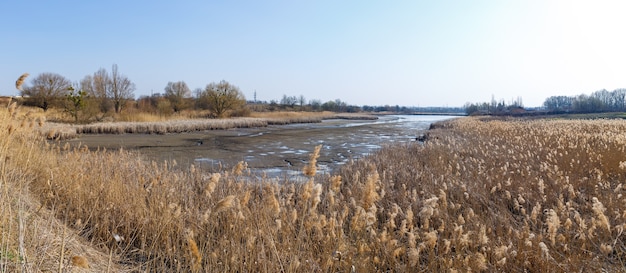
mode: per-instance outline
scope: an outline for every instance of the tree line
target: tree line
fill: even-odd
[[[23,104],[40,108],[46,111],[51,108],[62,109],[77,122],[101,121],[116,114],[120,114],[130,106],[144,112],[162,115],[170,115],[186,110],[208,110],[208,117],[243,116],[248,115],[250,110],[261,111],[274,111],[278,110],[303,111],[361,112],[363,109],[338,99],[323,102],[317,99],[307,100],[304,95],[296,96],[283,95],[282,99],[268,102],[256,100],[256,91],[254,101],[248,101],[238,87],[224,80],[207,84],[204,88],[196,88],[193,92],[184,81],[168,82],[163,91],[135,98],[136,86],[128,77],[120,72],[117,65],[113,63],[111,71],[101,68],[92,74],[86,75],[78,82],[73,82],[67,78],[57,73],[42,73],[32,78],[29,84],[22,85],[25,79],[24,75],[18,79]],[[379,111],[397,109],[387,106],[385,108],[364,106],[370,111]]]
[[[339,99],[331,100],[322,103],[322,100],[316,99],[307,100],[304,95],[294,96],[283,95],[280,100],[270,100],[270,102],[262,101],[264,102],[250,102],[258,105],[262,105],[262,107],[256,107],[257,110],[261,109],[262,110],[274,111],[279,110],[308,111],[321,111],[344,112],[361,112],[362,108],[358,106],[348,104],[348,103]]]
[[[478,115],[476,114],[485,115],[504,115],[514,113],[519,111],[523,111],[523,107],[522,97],[517,97],[516,99],[512,99],[510,103],[506,103],[503,99],[497,102],[493,96],[490,102],[476,103],[467,103],[464,107],[467,115]]]
[[[626,112],[626,88],[621,88],[610,91],[605,89],[593,92],[591,95],[583,94],[572,96],[550,96],[544,100],[542,107],[528,111],[522,105],[521,97],[509,103],[505,103],[504,100],[497,101],[492,98],[491,102],[475,103],[468,103],[464,106],[466,114],[471,115],[512,115],[549,114],[572,113],[588,113],[611,112]]]
[[[543,104],[546,111],[556,113],[566,113],[570,112],[575,113],[613,112],[626,112],[626,89],[621,88],[610,91],[605,89],[593,92],[591,95],[582,94],[577,96],[552,96],[546,99]]]
[[[27,73],[18,79],[16,86],[21,93],[23,104],[38,107],[46,111],[53,107],[64,109],[76,121],[101,120],[108,116],[121,113],[131,102],[134,106],[168,113],[179,112],[189,108],[209,110],[211,117],[223,117],[231,111],[236,111],[244,107],[246,103],[245,97],[238,87],[226,81],[208,83],[205,88],[196,88],[195,99],[185,81],[168,82],[164,89],[164,95],[135,98],[134,92],[136,88],[135,84],[126,76],[119,72],[118,66],[114,63],[110,72],[103,68],[90,75],[86,75],[83,79],[76,83],[57,73],[42,73],[34,77],[29,84],[23,85]]]

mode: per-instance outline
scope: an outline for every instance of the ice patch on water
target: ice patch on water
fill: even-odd
[[[261,136],[265,134],[262,132],[258,132],[260,133],[254,134],[249,135],[249,137],[252,137]]]

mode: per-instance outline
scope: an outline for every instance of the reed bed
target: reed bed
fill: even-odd
[[[333,114],[332,118],[335,119],[357,120],[377,120],[378,118],[377,116],[369,114],[357,113],[338,113],[334,115]]]
[[[298,123],[318,123],[325,119],[330,119],[334,118],[343,119],[378,119],[374,116],[361,114],[336,114],[328,112],[316,113],[284,112],[272,113],[261,113],[256,115],[257,117],[234,118],[220,119],[187,119],[173,118],[156,121],[130,122],[126,121],[108,122],[103,122],[81,125],[72,125],[64,123],[47,123],[41,131],[49,139],[62,140],[75,138],[82,134],[161,134],[190,132],[212,130],[221,130],[239,128],[265,127],[269,125],[282,125]]]
[[[180,133],[185,132],[211,130],[219,130],[235,128],[266,127],[268,123],[262,119],[250,118],[230,118],[228,119],[204,119],[164,121],[162,122],[123,122],[101,123],[79,126],[75,127],[78,134],[120,134],[125,133],[152,134]]]
[[[579,121],[539,120],[484,121],[476,118],[461,118],[433,126],[427,142],[385,147],[373,155],[348,164],[333,176],[316,173],[316,162],[320,147],[316,147],[302,172],[306,182],[279,181],[251,176],[245,162],[211,173],[194,168],[182,169],[173,162],[147,162],[135,153],[124,151],[91,151],[86,148],[56,147],[17,141],[4,145],[13,149],[33,147],[30,153],[9,153],[22,163],[5,167],[4,173],[19,173],[24,164],[30,177],[28,192],[42,208],[60,219],[68,231],[81,235],[86,245],[137,271],[200,272],[444,272],[489,271],[518,272],[625,271],[624,233],[626,218],[623,182],[626,177],[626,121],[616,120]],[[4,210],[2,232],[18,214]],[[15,249],[17,244],[8,235],[3,237],[2,248]],[[36,139],[37,134],[24,132],[24,137]],[[9,234],[18,234],[14,222]],[[68,263],[82,261],[65,256]]]

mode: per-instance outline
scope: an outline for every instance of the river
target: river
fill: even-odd
[[[329,172],[353,159],[361,158],[388,144],[414,142],[417,136],[425,132],[433,122],[454,118],[454,116],[404,115],[394,115],[390,116],[382,116],[377,120],[325,120],[320,123],[298,124],[271,126],[260,128],[253,128],[222,130],[177,134],[157,135],[126,134],[122,135],[84,135],[71,142],[84,144],[93,149],[103,147],[110,149],[138,150],[147,160],[153,160],[158,162],[175,160],[178,166],[184,167],[192,164],[199,168],[213,170],[232,167],[240,161],[246,161],[252,173],[274,177],[297,177],[301,175],[302,167],[308,162],[310,154],[317,145],[322,145],[318,165],[319,172]]]

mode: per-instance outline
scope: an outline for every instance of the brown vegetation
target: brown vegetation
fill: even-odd
[[[48,123],[40,130],[47,139],[70,139],[75,138],[82,134],[158,134],[191,132],[211,130],[219,130],[239,128],[265,127],[269,125],[283,125],[297,123],[318,123],[325,119],[377,119],[376,116],[364,114],[338,114],[330,112],[270,112],[266,113],[255,113],[250,117],[219,119],[194,118],[194,119],[185,118],[185,116],[165,117],[153,115],[146,113],[138,113],[134,115],[132,121],[102,122],[79,125],[73,125],[62,123]],[[59,113],[53,112],[52,114],[58,121]],[[121,115],[119,119],[125,120],[127,115]]]
[[[135,154],[124,151],[95,151],[48,146],[27,129],[36,122],[0,109],[1,124],[2,178],[2,203],[1,225],[2,267],[10,269],[26,266],[40,270],[55,270],[61,266],[87,267],[100,271],[112,265],[101,258],[111,254],[113,264],[131,264],[138,271],[201,272],[286,272],[457,271],[554,272],[585,271],[623,271],[626,246],[623,241],[626,213],[622,183],[626,175],[626,121],[482,121],[472,118],[464,118],[442,124],[432,131],[427,143],[387,147],[370,157],[349,164],[334,176],[316,175],[314,153],[304,171],[308,178],[306,183],[282,182],[249,176],[245,163],[214,173],[204,173],[193,167],[181,171],[174,162],[145,162]],[[63,222],[64,229],[47,227],[46,232],[57,239],[76,233],[103,254],[88,256],[67,244],[42,246],[40,233],[24,232],[20,221],[28,221],[50,212]]]

